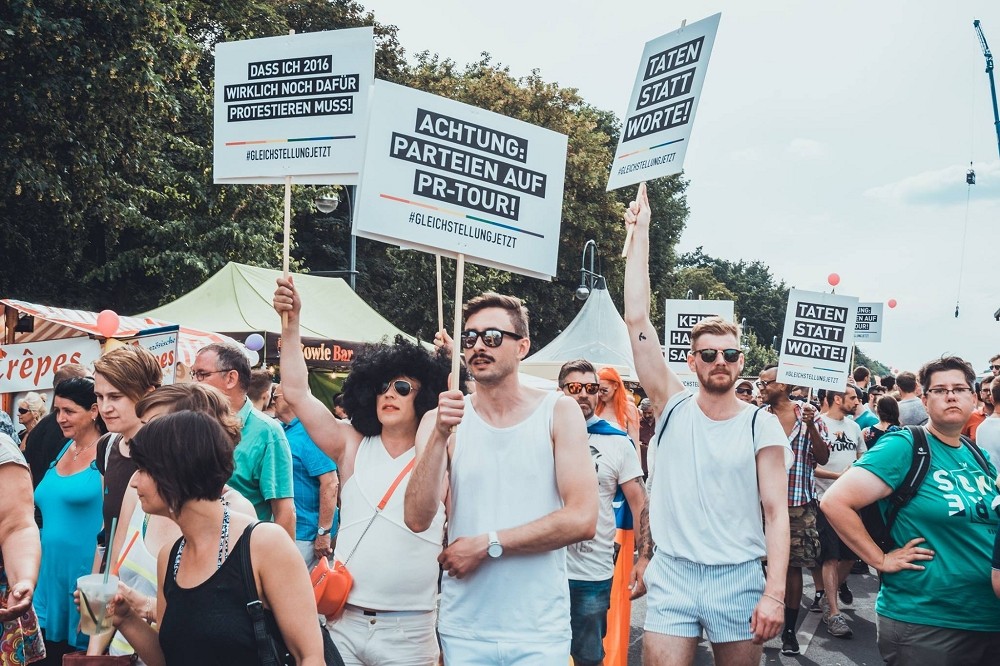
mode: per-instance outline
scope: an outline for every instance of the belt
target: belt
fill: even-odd
[[[345,608],[362,614],[368,617],[399,617],[418,616],[433,612],[432,610],[415,610],[393,611],[378,610],[370,609],[346,603]]]

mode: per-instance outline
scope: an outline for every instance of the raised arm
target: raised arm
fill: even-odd
[[[573,543],[592,539],[596,530],[598,505],[596,473],[590,456],[585,423],[578,405],[568,397],[560,397],[555,408],[553,428],[553,450],[556,480],[563,507],[526,524],[498,531],[498,537],[505,554],[527,554],[551,551]],[[475,570],[487,555],[488,534],[458,538],[448,546],[439,558],[447,574],[461,578]]]
[[[345,449],[348,443],[358,444],[360,436],[352,426],[335,418],[323,403],[313,396],[308,385],[308,372],[301,346],[300,325],[301,301],[291,277],[278,279],[273,301],[274,308],[279,315],[287,314],[282,327],[282,347],[280,357],[281,389],[284,397],[305,428],[312,440],[341,467],[345,459]]]
[[[633,234],[626,261],[624,294],[625,316],[638,377],[653,406],[655,417],[659,419],[663,408],[672,396],[684,388],[680,381],[667,365],[660,347],[658,335],[649,317],[649,310],[651,294],[648,263],[649,251],[649,231],[651,215],[645,182],[639,186],[636,200],[631,203],[624,216],[627,227],[633,227]]]
[[[452,430],[460,424],[464,411],[464,397],[460,390],[450,390],[439,394],[439,407],[425,414],[418,428],[415,440],[416,463],[406,490],[404,508],[404,522],[411,531],[418,533],[428,529],[436,515],[447,473]]]

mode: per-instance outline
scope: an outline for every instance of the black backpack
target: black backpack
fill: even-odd
[[[891,538],[890,531],[899,512],[916,494],[929,469],[931,461],[930,449],[927,441],[925,426],[906,426],[912,437],[912,459],[910,467],[902,482],[888,497],[890,505],[884,518],[881,512],[877,501],[862,508],[858,512],[867,531],[876,544],[886,553],[898,547]],[[972,453],[983,470],[990,476],[989,467],[979,447],[969,438],[962,436],[961,441]]]

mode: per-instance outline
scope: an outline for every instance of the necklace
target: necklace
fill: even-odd
[[[94,440],[91,444],[86,446],[87,447],[80,448],[78,443],[74,442],[73,461],[76,461],[80,454],[94,446],[95,446],[99,438]]]

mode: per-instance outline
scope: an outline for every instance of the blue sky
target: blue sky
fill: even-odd
[[[362,3],[382,21],[399,27],[399,39],[410,55],[426,49],[465,64],[485,50],[519,76],[537,68],[544,79],[579,89],[586,101],[622,116],[645,41],[719,11],[723,14],[685,164],[691,213],[679,250],[701,247],[715,257],[764,261],[778,278],[801,289],[824,290],[828,273],[840,273],[839,293],[859,296],[862,301],[898,300],[898,307],[888,312],[882,344],[861,344],[865,352],[898,369],[913,369],[941,353],[958,353],[982,370],[989,356],[1000,351],[1000,324],[991,316],[1000,306],[1000,163],[984,60],[971,22],[978,17],[996,55],[1000,79],[1000,1],[946,2],[927,0],[819,3],[791,0],[560,2],[507,0],[502,4],[448,0],[371,0]],[[970,192],[964,177],[971,161],[978,175]],[[960,318],[953,316],[960,295]]]

